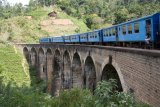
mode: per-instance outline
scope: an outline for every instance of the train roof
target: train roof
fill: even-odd
[[[63,36],[53,36],[52,39],[53,37],[58,38]]]
[[[117,25],[113,25],[109,27],[102,28],[102,30],[113,28],[119,26]]]
[[[155,15],[159,15],[158,14],[160,15],[160,13],[156,13],[151,15],[146,16],[136,19],[129,21],[118,24],[116,25],[119,26],[130,23],[134,22],[145,19],[152,17]]]

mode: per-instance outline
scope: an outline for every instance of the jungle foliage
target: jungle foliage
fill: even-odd
[[[56,5],[57,6],[63,11],[69,15],[75,17],[79,19],[83,19],[83,20],[90,29],[95,29],[103,27],[108,25],[120,23],[125,21],[152,14],[156,12],[160,12],[160,1],[158,0],[30,0],[30,1],[29,5],[24,7],[22,4],[15,4],[14,6],[10,6],[10,4],[8,4],[6,0],[0,0],[0,18],[9,18],[15,16],[23,15],[27,15],[27,13],[32,11],[38,8],[39,7],[48,7]]]
[[[116,84],[115,80],[108,80],[110,81],[105,81],[99,82],[97,87],[95,91],[95,95],[94,95],[89,91],[91,90],[83,89],[75,89],[65,90],[61,91],[59,96],[58,97],[54,97],[46,93],[43,93],[40,89],[40,88],[34,87],[26,87],[24,86],[20,88],[20,87],[13,86],[12,88],[11,83],[6,86],[2,84],[1,80],[0,83],[0,103],[2,107],[149,107],[151,106],[142,103],[136,102],[134,98],[131,94],[127,94],[122,92],[113,92],[113,88],[115,88]],[[41,88],[42,89],[46,87],[41,87]]]
[[[160,12],[160,1],[158,0],[35,0],[31,0],[30,4],[38,6],[38,5],[45,6],[57,5],[65,12],[69,15],[75,17],[80,18],[78,19],[83,19],[86,24],[89,28],[94,29],[101,28],[104,24],[106,27],[106,23],[115,24],[120,23],[125,21],[152,14],[156,12]]]

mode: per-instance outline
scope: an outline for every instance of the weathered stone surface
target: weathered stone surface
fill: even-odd
[[[81,88],[85,87],[89,88],[93,91],[97,81],[104,79],[115,78],[118,82],[119,88],[125,92],[130,92],[134,93],[135,97],[140,100],[144,102],[148,103],[156,107],[159,107],[160,101],[160,51],[153,50],[133,49],[129,48],[111,47],[95,46],[75,45],[71,45],[49,44],[20,44],[19,46],[21,47],[29,63],[31,62],[33,66],[34,64],[33,62],[37,63],[39,68],[40,78],[44,78],[46,74],[44,73],[47,72],[48,73],[47,78],[52,78],[51,88],[52,94],[57,95],[59,91],[62,87],[66,87],[65,84],[70,85],[67,87],[76,87]],[[54,53],[49,57],[46,53],[49,48]],[[31,52],[31,48],[35,48],[35,52],[39,52],[36,54]],[[38,58],[38,62],[35,62],[35,58],[33,56]],[[31,60],[29,57],[29,53],[31,53]],[[46,71],[42,68],[47,68]],[[47,59],[47,66],[45,63]]]

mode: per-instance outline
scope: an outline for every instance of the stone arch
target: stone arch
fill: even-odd
[[[72,66],[72,75],[71,73],[72,77],[72,87],[75,88],[83,88],[83,82],[82,69],[82,65],[80,57],[78,53],[76,52],[73,57]]]
[[[38,63],[39,71],[39,75],[41,79],[46,79],[46,65],[45,67],[46,63],[45,64],[46,60],[43,48],[39,48],[38,55]]]
[[[84,70],[84,79],[83,77],[84,81],[84,87],[90,89],[93,93],[96,87],[96,72],[95,65],[91,56],[88,56],[85,61]]]
[[[31,49],[31,66],[35,68],[36,68],[37,60],[37,53],[35,48],[33,46]]]
[[[68,51],[65,51],[63,57],[63,69],[62,78],[63,82],[62,80],[63,84],[63,88],[65,89],[69,89],[71,85],[71,62],[70,55]]]
[[[118,82],[117,86],[118,85],[120,89],[120,90],[117,91],[122,91],[127,92],[127,87],[124,81],[123,75],[121,71],[119,66],[118,65],[115,60],[112,59],[112,62],[109,56],[108,58],[105,59],[101,67],[101,79],[102,81],[104,77],[105,79],[103,80],[107,79],[107,80],[111,78],[107,78],[108,74],[107,76],[102,76],[106,74],[104,73],[108,73],[104,71],[107,71],[105,70],[111,68],[112,70],[110,71],[113,71],[113,75],[115,72],[116,76],[115,75],[116,78],[112,78],[115,79],[117,78],[119,80],[117,80]]]
[[[30,62],[30,58],[29,51],[27,47],[24,47],[23,49],[23,53],[28,63]]]
[[[46,56],[46,61],[47,65],[46,63],[47,67],[47,71],[46,69],[47,73],[46,71],[47,75],[48,85],[48,90],[47,88],[48,92],[51,92],[51,88],[52,84],[51,85],[52,78],[53,66],[52,68],[53,63],[53,59],[52,61],[53,57],[52,50],[51,49],[47,49]]]
[[[60,51],[57,49],[56,48],[53,60],[53,71],[52,76],[53,74],[52,83],[52,95],[57,96],[59,95],[59,92],[61,88],[61,81],[62,83],[61,76],[62,62]]]

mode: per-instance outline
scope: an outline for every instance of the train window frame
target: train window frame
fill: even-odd
[[[95,38],[99,37],[98,36],[98,32],[96,32],[96,34]]]
[[[109,36],[112,36],[112,29],[109,29]]]
[[[94,38],[97,38],[97,32],[94,32]]]
[[[109,30],[105,29],[103,35],[104,33],[104,37],[108,36],[108,33],[107,35],[108,31]]]
[[[116,29],[114,28],[112,28],[112,35],[115,36],[116,34]]]
[[[125,35],[126,35],[127,31],[126,33],[126,25],[123,25],[122,28],[122,34]]]
[[[107,28],[107,38],[109,35],[109,30]]]
[[[134,22],[134,29],[134,33],[140,33],[140,23],[138,22]],[[136,25],[138,25],[138,29],[135,29],[136,27]]]
[[[132,31],[133,27],[131,22],[130,24],[128,24],[127,28],[128,26],[128,34],[132,34],[133,32]],[[130,28],[131,26],[131,30]]]

